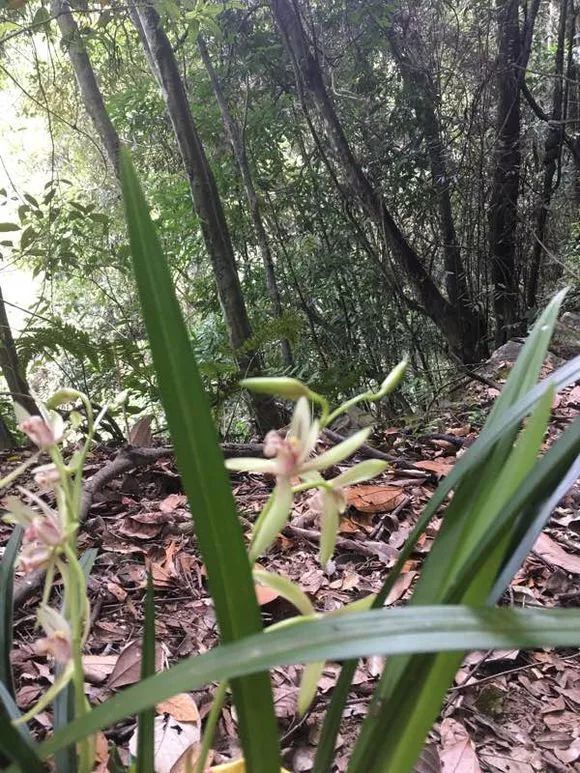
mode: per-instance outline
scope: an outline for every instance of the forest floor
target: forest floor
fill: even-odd
[[[80,549],[98,548],[98,555],[89,580],[92,620],[85,661],[88,698],[96,703],[139,678],[142,613],[146,565],[151,568],[156,594],[159,667],[212,648],[217,641],[215,620],[195,537],[188,533],[190,513],[172,457],[168,454],[109,481],[96,495],[80,536]],[[261,565],[291,578],[308,594],[319,611],[331,610],[378,590],[418,516],[441,479],[474,440],[496,393],[492,386],[474,382],[458,402],[437,408],[438,420],[426,420],[412,431],[396,426],[384,428],[373,435],[372,445],[399,459],[380,479],[348,490],[349,507],[342,520],[336,553],[325,573],[317,562],[318,525],[310,494],[298,497],[290,524]],[[421,770],[461,773],[492,772],[580,771],[580,653],[576,650],[473,652],[465,658],[430,739]],[[580,488],[578,484],[561,502],[503,600],[515,606],[577,606],[580,602]],[[282,729],[285,765],[296,773],[311,769],[321,723],[338,671],[338,664],[328,663],[315,702],[303,719],[295,714],[299,667],[273,669],[272,677],[276,707]],[[36,701],[52,680],[48,663],[34,651],[36,593],[16,606],[14,662],[18,705],[25,711]],[[159,722],[167,731],[167,760],[159,769],[176,772],[184,741],[175,740],[186,726],[196,726],[208,714],[215,686],[159,706]],[[335,770],[344,771],[359,726],[384,663],[379,657],[362,660],[357,670],[339,740]],[[271,490],[271,481],[254,474],[233,476],[233,489],[247,532]],[[388,605],[406,603],[440,522],[433,522],[389,596]],[[214,765],[238,754],[235,713],[228,703],[222,713],[214,745]],[[580,385],[559,394],[554,404],[548,444],[580,410]],[[257,590],[266,625],[295,614],[288,602],[261,587]],[[126,760],[135,722],[128,721],[107,734]],[[118,451],[103,446],[95,449],[86,467],[88,479],[108,464]],[[29,451],[24,450],[0,456],[2,473],[15,466]],[[32,722],[40,736],[51,728],[51,715],[45,710]],[[100,769],[106,770],[106,747],[103,743]],[[1,525],[0,542],[4,543],[10,528]],[[195,742],[199,732],[185,736]]]

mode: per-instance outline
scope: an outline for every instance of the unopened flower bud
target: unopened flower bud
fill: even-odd
[[[311,398],[313,393],[307,386],[297,379],[288,377],[257,377],[241,380],[240,385],[254,392],[276,395],[295,400],[301,397]]]
[[[42,606],[38,613],[38,621],[46,632],[47,636],[38,640],[35,647],[38,653],[51,655],[58,663],[65,664],[72,658],[71,633],[69,624],[63,616],[55,610],[46,606]]]
[[[19,562],[20,567],[25,574],[41,569],[46,568],[50,562],[52,555],[52,550],[46,545],[36,542],[30,542],[24,546],[21,552]]]
[[[386,378],[384,379],[378,392],[375,397],[381,399],[394,390],[398,385],[403,377],[408,364],[407,360],[403,360],[393,368]]]
[[[46,449],[55,444],[58,440],[51,426],[40,416],[32,416],[19,425],[19,429],[29,437],[31,441],[35,443],[40,449]]]
[[[37,485],[41,488],[46,490],[54,487],[54,485],[60,481],[60,473],[55,464],[48,464],[35,468],[34,473],[34,478]]]

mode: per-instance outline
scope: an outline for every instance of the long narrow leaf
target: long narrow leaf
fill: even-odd
[[[262,624],[241,529],[212,418],[164,256],[127,151],[121,151],[120,172],[135,273],[161,396],[174,444],[176,458],[185,490],[188,495],[222,638],[226,642],[260,631]],[[246,759],[252,771],[268,773],[279,766],[278,738],[269,675],[256,675],[231,683],[238,715],[241,739]]]
[[[414,548],[416,543],[447,496],[469,473],[473,474],[475,483],[479,480],[478,470],[496,444],[510,432],[514,432],[519,423],[545,393],[551,389],[558,391],[580,378],[580,357],[574,358],[541,382],[522,394],[521,385],[524,379],[528,384],[532,384],[530,373],[535,377],[542,361],[552,328],[563,297],[561,292],[543,313],[535,328],[535,340],[528,340],[506,386],[498,399],[501,409],[494,408],[493,414],[476,442],[462,458],[458,460],[450,474],[440,483],[408,538],[375,600],[374,607],[378,608],[383,605]],[[331,764],[341,719],[349,689],[356,670],[356,661],[343,664],[330,706],[326,715],[312,773],[326,773]]]
[[[4,758],[13,762],[12,769],[34,773],[42,773],[45,769],[37,750],[31,742],[27,733],[19,731],[12,723],[12,716],[0,698],[0,753]]]
[[[145,610],[143,636],[141,670],[141,680],[143,681],[155,673],[155,610],[152,577],[148,572],[145,599]],[[154,708],[150,707],[139,714],[138,725],[136,773],[154,773],[154,725],[155,715]]]
[[[15,694],[10,656],[12,648],[13,616],[13,588],[14,566],[22,536],[22,530],[21,526],[16,526],[6,545],[0,566],[0,680],[13,698]]]
[[[40,746],[40,752],[44,759],[59,749],[111,725],[134,712],[139,712],[179,692],[194,690],[211,681],[227,680],[278,666],[332,659],[341,660],[374,654],[383,655],[451,650],[457,651],[494,648],[532,648],[554,646],[577,646],[580,642],[580,610],[518,610],[483,608],[477,609],[461,606],[427,606],[376,610],[298,623],[285,629],[257,634],[237,642],[220,646],[205,654],[190,658],[128,689],[96,707],[88,714],[76,720]]]
[[[521,361],[514,367],[505,390],[480,436],[479,444],[497,428],[503,428],[502,437],[477,471],[461,478],[412,598],[411,604],[449,603],[450,574],[474,563],[482,555],[481,538],[493,524],[504,518],[504,508],[521,480],[530,474],[544,433],[551,405],[550,388],[540,399],[518,444],[512,449],[514,429],[506,429],[504,418],[514,401],[532,385],[543,362],[561,298],[552,302],[537,322],[521,354]],[[420,752],[426,735],[437,714],[446,691],[460,662],[460,656],[444,652],[437,655],[394,658],[389,661],[376,690],[371,710],[363,726],[351,760],[351,771],[397,770],[403,773],[411,770]],[[509,543],[509,533],[483,556],[486,556],[478,571],[472,573],[462,592],[460,603],[478,605],[486,603]]]

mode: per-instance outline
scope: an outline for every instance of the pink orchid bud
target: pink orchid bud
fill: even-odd
[[[52,550],[47,546],[41,543],[35,542],[30,542],[23,547],[20,556],[20,567],[26,575],[27,574],[41,568],[46,568],[50,561],[52,554]]]
[[[19,429],[24,433],[41,449],[46,449],[55,444],[57,440],[53,430],[47,422],[41,416],[32,416],[19,424]]]
[[[38,467],[34,471],[34,478],[37,485],[41,488],[46,490],[51,489],[60,481],[60,473],[55,464],[49,464]]]
[[[72,651],[71,644],[64,634],[60,633],[56,633],[49,637],[44,637],[38,640],[35,645],[36,652],[41,655],[51,655],[57,663],[65,664],[72,658]]]
[[[47,634],[47,636],[37,641],[35,647],[36,651],[40,654],[46,654],[50,655],[59,663],[65,664],[72,658],[71,635],[70,626],[66,619],[57,611],[47,606],[42,606],[38,613],[38,620]]]
[[[49,547],[55,547],[61,544],[63,540],[63,534],[57,523],[48,518],[38,518],[25,530],[24,537],[25,543],[37,542]]]

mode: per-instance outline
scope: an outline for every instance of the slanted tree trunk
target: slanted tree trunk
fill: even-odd
[[[501,345],[515,334],[521,332],[522,322],[517,255],[518,205],[521,155],[520,144],[521,111],[520,102],[521,85],[529,57],[532,36],[539,0],[535,0],[530,4],[524,29],[520,30],[519,13],[519,0],[497,0],[498,52],[496,79],[497,96],[495,166],[489,208],[489,235],[493,289],[493,300],[496,322],[496,345]]]
[[[235,159],[240,173],[261,258],[264,266],[267,290],[274,314],[279,320],[283,315],[283,309],[275,272],[274,263],[269,241],[262,216],[259,198],[255,188],[242,133],[229,109],[221,84],[213,66],[205,41],[201,36],[197,39],[202,60],[208,73],[219,108],[226,133],[230,142]],[[282,338],[280,342],[282,360],[286,366],[291,366],[293,361],[290,344],[286,338]]]
[[[458,310],[461,322],[465,325],[476,325],[476,330],[463,332],[465,337],[482,340],[482,354],[486,335],[486,326],[483,316],[476,311],[469,289],[455,224],[450,192],[450,183],[440,123],[437,112],[438,94],[431,74],[421,59],[425,53],[416,32],[401,33],[393,24],[386,29],[386,35],[416,115],[418,123],[424,134],[431,168],[432,182],[437,198],[443,246],[446,291],[451,305]]]
[[[233,350],[242,374],[259,374],[261,359],[248,343],[253,337],[235,264],[229,233],[214,180],[194,125],[172,50],[166,37],[159,25],[159,18],[153,8],[142,9],[137,13],[133,7],[133,17],[155,77],[161,85],[165,84],[164,94],[189,179],[194,204],[201,221],[204,239],[211,261],[219,298]],[[83,102],[117,175],[120,140],[107,112],[92,66],[67,0],[52,0],[52,11],[58,22],[82,96]],[[278,413],[272,400],[261,398],[252,402],[259,429],[265,431],[278,423]],[[142,26],[143,18],[146,22],[154,44],[150,44]]]
[[[270,0],[271,9],[294,68],[298,90],[305,89],[314,103],[338,162],[353,194],[384,236],[385,243],[402,269],[420,299],[423,311],[432,319],[442,332],[455,354],[465,362],[478,361],[486,344],[481,340],[478,322],[464,319],[465,312],[475,317],[475,311],[466,311],[455,306],[442,294],[420,257],[407,240],[384,201],[381,194],[373,186],[355,157],[347,139],[326,86],[318,60],[310,48],[299,15],[288,0]]]
[[[555,73],[552,100],[552,109],[544,146],[544,172],[541,199],[538,208],[536,226],[535,239],[527,285],[526,300],[528,309],[535,310],[537,306],[537,294],[542,264],[545,252],[546,229],[554,187],[554,178],[561,155],[564,134],[563,115],[563,92],[564,56],[567,21],[567,12],[568,0],[561,0],[557,45],[555,56]]]
[[[568,1],[572,3],[569,16],[568,49],[568,61],[566,85],[566,97],[567,109],[566,116],[571,137],[569,144],[574,163],[574,198],[576,206],[580,209],[580,61],[577,54],[578,36],[580,29],[580,6],[572,0]]]
[[[187,175],[194,205],[198,215],[215,276],[219,299],[227,326],[231,344],[241,371],[245,375],[258,375],[261,368],[261,356],[250,345],[252,332],[236,267],[233,248],[219,193],[192,115],[185,89],[173,51],[156,10],[149,5],[130,4],[131,15],[147,56],[162,93]],[[280,417],[274,401],[267,397],[252,395],[252,401],[256,418],[261,432],[279,425]]]
[[[25,376],[21,370],[15,345],[7,314],[1,288],[0,291],[0,368],[6,381],[13,400],[30,415],[37,415],[39,411],[34,400],[31,395],[29,386]]]
[[[71,12],[71,7],[68,0],[51,0],[51,14],[56,18],[62,37],[62,43],[68,53],[81,94],[84,106],[92,121],[104,147],[108,158],[116,174],[118,174],[118,157],[120,144],[118,135],[107,113],[102,95],[77,24]]]

